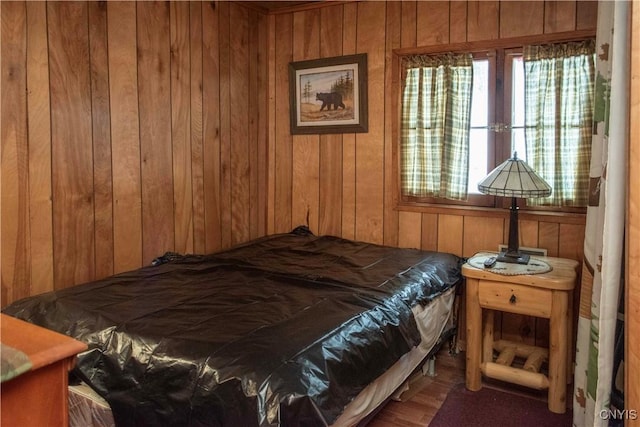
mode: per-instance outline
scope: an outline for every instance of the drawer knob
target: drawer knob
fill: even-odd
[[[517,299],[515,295],[513,294],[512,294],[509,300],[509,301],[511,304],[515,304]]]

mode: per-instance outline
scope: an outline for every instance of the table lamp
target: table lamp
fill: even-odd
[[[528,264],[530,256],[519,251],[518,212],[516,198],[531,198],[546,197],[551,195],[552,189],[525,161],[517,158],[517,153],[513,152],[513,157],[507,160],[490,172],[478,185],[478,190],[483,194],[507,197],[512,197],[510,213],[508,248],[498,255],[497,261],[511,263]]]

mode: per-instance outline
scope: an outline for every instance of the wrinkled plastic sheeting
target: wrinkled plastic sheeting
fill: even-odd
[[[459,281],[461,259],[450,254],[386,247],[327,236],[317,237],[300,228],[291,233],[265,237],[217,254],[179,256],[172,254],[150,266],[86,284],[21,300],[4,309],[5,313],[60,332],[87,343],[90,349],[80,354],[74,372],[110,403],[117,426],[175,426],[330,425],[340,414],[345,406],[366,386],[421,341],[410,307],[428,302]]]

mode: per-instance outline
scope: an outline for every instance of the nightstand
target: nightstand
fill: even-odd
[[[462,268],[462,273],[466,279],[466,322],[467,326],[466,361],[466,387],[473,392],[482,388],[481,378],[483,374],[488,377],[538,389],[548,389],[548,406],[550,411],[563,414],[566,410],[566,385],[571,373],[567,370],[572,360],[572,293],[576,282],[578,262],[574,260],[549,257],[532,257],[531,263],[539,260],[551,267],[551,271],[539,274],[510,274],[509,269],[522,268],[498,262],[493,268],[474,267],[467,262]],[[550,324],[549,349],[505,340],[493,341],[493,315],[495,311],[506,312],[548,318]],[[511,366],[516,356],[526,359],[522,367]],[[548,360],[548,376],[539,371],[544,360]],[[473,257],[489,256],[491,253],[480,253]],[[499,353],[494,359],[494,350]]]
[[[87,345],[67,336],[0,313],[1,343],[8,346],[20,356],[20,360],[28,359],[26,371],[1,383],[1,401],[2,409],[0,423],[4,426],[67,426],[69,422],[67,388],[69,371],[74,365],[77,353],[86,350]]]

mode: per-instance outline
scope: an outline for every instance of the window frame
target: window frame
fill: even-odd
[[[393,51],[392,83],[395,102],[393,106],[395,110],[392,128],[394,167],[393,175],[396,182],[394,189],[395,207],[400,210],[423,210],[430,207],[462,209],[466,208],[479,209],[510,207],[511,198],[472,194],[465,202],[438,198],[421,198],[402,195],[401,185],[400,120],[402,105],[402,86],[403,82],[402,57],[415,54],[470,53],[476,58],[481,55],[494,55],[494,63],[495,81],[490,81],[489,123],[511,123],[511,98],[505,99],[505,94],[511,94],[511,61],[507,61],[507,56],[521,53],[524,45],[569,42],[595,38],[595,30],[582,30],[560,33],[482,41],[397,49]],[[511,156],[511,132],[501,132],[489,131],[488,136],[487,170],[489,171]],[[547,211],[551,213],[567,212],[572,213],[585,213],[587,208],[548,206],[528,207],[525,199],[518,199],[518,207],[534,211]]]

